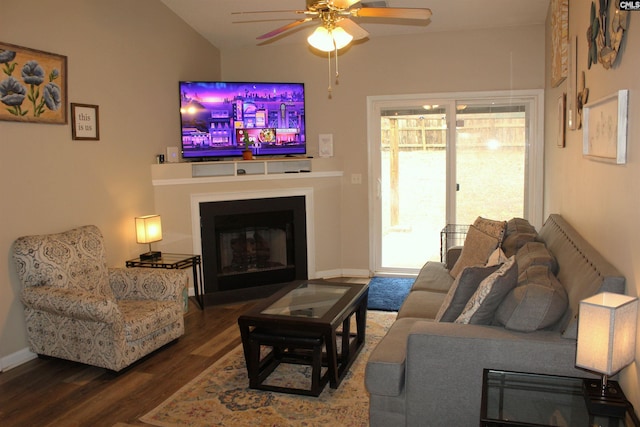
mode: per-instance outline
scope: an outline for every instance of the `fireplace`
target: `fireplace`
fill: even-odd
[[[209,302],[224,302],[255,298],[271,292],[282,284],[297,280],[308,279],[307,262],[306,210],[304,196],[290,196],[288,197],[270,197],[254,199],[206,202],[199,205],[205,300]]]

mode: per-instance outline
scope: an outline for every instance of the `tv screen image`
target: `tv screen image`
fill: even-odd
[[[180,81],[179,86],[181,103],[180,108],[182,143],[182,158],[196,160],[241,156],[246,144],[255,156],[302,155],[306,153],[305,117],[305,96],[303,83],[228,82]]]

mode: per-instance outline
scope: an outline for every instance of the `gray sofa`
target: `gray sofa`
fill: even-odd
[[[422,268],[392,327],[372,352],[366,366],[365,383],[370,396],[370,426],[478,426],[481,404],[483,368],[572,376],[589,376],[575,367],[578,301],[602,291],[624,293],[625,278],[559,215],[550,215],[538,233],[526,221],[513,219],[508,222],[502,244],[505,254],[516,259],[528,244],[544,244],[553,257],[550,266],[555,284],[559,282],[566,302],[559,319],[554,324],[528,331],[522,326],[507,327],[496,320],[484,325],[435,321],[454,281],[447,268],[454,266],[455,258],[447,263],[429,262]],[[498,309],[504,311],[508,300],[520,290],[525,272],[519,271],[517,284]]]

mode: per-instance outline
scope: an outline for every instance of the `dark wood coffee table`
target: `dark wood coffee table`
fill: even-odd
[[[368,285],[314,281],[297,281],[284,288],[270,298],[239,317],[238,321],[251,388],[288,393],[318,396],[328,382],[331,388],[337,388],[364,344],[365,337]],[[307,389],[264,384],[264,382],[280,363],[306,364],[312,367],[311,386]],[[356,317],[356,332],[351,332],[351,320],[354,313]],[[326,368],[323,375],[322,367]]]

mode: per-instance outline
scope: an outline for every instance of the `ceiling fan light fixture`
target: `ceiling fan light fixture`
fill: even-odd
[[[353,36],[349,35],[342,27],[337,27],[329,30],[323,26],[319,26],[307,39],[308,43],[313,47],[324,52],[330,52],[345,47],[353,40]]]
[[[333,43],[333,39],[330,34],[328,30],[323,26],[319,26],[307,39],[308,43],[313,47],[324,52],[328,52],[332,51],[336,48]]]
[[[348,33],[341,27],[337,27],[331,30],[331,34],[335,43],[335,48],[340,49],[347,46],[353,40],[353,36]]]

